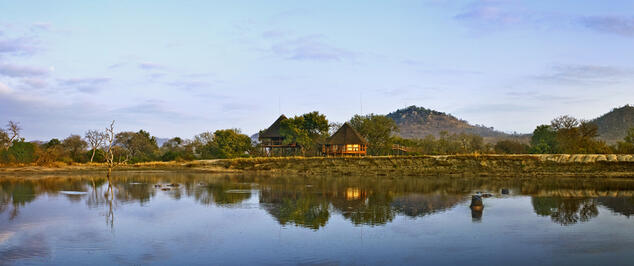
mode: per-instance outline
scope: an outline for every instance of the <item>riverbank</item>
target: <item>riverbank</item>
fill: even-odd
[[[207,160],[184,162],[154,162],[123,165],[118,166],[114,171],[190,171],[219,173],[260,172],[304,174],[361,175],[410,175],[433,176],[445,175],[460,176],[586,176],[607,177],[634,177],[634,155],[591,155],[581,154],[579,155],[456,155],[434,156],[405,156],[397,157],[379,156],[357,157],[298,157],[250,158]],[[105,171],[105,164],[86,164],[61,165],[49,166],[24,166],[0,167],[0,175],[22,174],[53,173],[61,174]]]

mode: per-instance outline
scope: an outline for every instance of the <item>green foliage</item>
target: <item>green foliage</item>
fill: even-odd
[[[624,141],[620,141],[616,143],[616,148],[615,148],[618,153],[629,154],[634,154],[634,127],[628,130],[628,134],[624,137]]]
[[[319,150],[318,144],[324,141],[328,135],[329,123],[325,116],[316,111],[315,111],[281,121],[280,133],[284,138],[284,144],[290,144],[294,143],[300,146],[303,153],[309,151],[314,153]]]
[[[88,145],[79,135],[72,135],[63,140],[62,145],[70,157],[74,162],[86,162],[88,158],[84,157],[86,149]]]
[[[531,146],[530,153],[546,154],[551,153],[556,153],[557,149],[558,150],[556,137],[557,135],[556,131],[549,125],[539,125],[533,132],[531,140]]]
[[[349,123],[352,127],[368,141],[368,153],[372,155],[385,155],[390,153],[392,142],[392,133],[398,131],[398,128],[394,120],[386,116],[382,115],[369,114],[364,116],[358,115],[353,116]]]
[[[60,140],[56,138],[54,138],[50,140],[50,141],[43,145],[43,148],[47,149],[53,147],[57,146],[62,144]]]
[[[153,135],[152,137],[149,132],[142,130],[138,132],[124,132],[118,133],[115,137],[115,144],[123,149],[126,159],[133,163],[138,162],[151,161],[159,158],[158,150],[159,151],[156,139]]]
[[[410,155],[415,155],[419,154],[432,155],[458,154],[479,153],[483,153],[488,152],[490,148],[485,144],[483,139],[480,135],[462,133],[460,134],[450,134],[446,131],[442,131],[439,138],[429,135],[422,139],[404,139],[397,137],[392,138],[393,143],[402,145],[407,147]]]
[[[162,161],[187,160],[191,160],[195,159],[194,152],[193,153],[194,147],[191,141],[184,140],[178,137],[176,137],[169,140],[162,145],[161,150],[162,155],[161,156]]]
[[[20,140],[14,140],[11,146],[7,150],[3,150],[0,155],[0,159],[2,163],[31,163],[35,161],[35,154],[37,147],[34,143],[26,142],[22,139]]]
[[[201,158],[207,159],[216,158],[232,158],[248,156],[248,152],[252,149],[252,145],[250,137],[240,133],[239,129],[227,129],[223,130],[217,130],[212,134],[208,132],[196,136],[195,145],[201,154]]]
[[[531,153],[561,153],[574,154],[597,153],[607,153],[612,152],[605,142],[597,140],[598,134],[598,128],[596,124],[586,121],[581,121],[569,116],[560,116],[552,121],[550,126],[546,125],[542,125],[537,127],[534,132],[531,141]]]
[[[501,140],[503,141],[499,141],[495,144],[494,149],[496,153],[507,154],[526,154],[529,150],[530,147],[526,144],[518,142],[519,141],[509,140]]]

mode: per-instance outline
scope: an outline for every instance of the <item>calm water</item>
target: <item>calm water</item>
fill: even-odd
[[[110,188],[105,178],[95,176],[51,177],[26,180],[9,177],[0,178],[0,264],[136,264],[214,264],[218,265],[237,264],[466,264],[472,265],[497,264],[585,264],[589,265],[634,264],[634,180],[589,179],[585,180],[393,177],[361,177],[337,176],[311,177],[144,173],[117,176]],[[484,208],[480,211],[470,209],[471,195],[491,193],[483,199]]]

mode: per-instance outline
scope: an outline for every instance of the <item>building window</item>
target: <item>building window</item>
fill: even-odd
[[[359,144],[347,144],[346,147],[346,151],[359,151]]]

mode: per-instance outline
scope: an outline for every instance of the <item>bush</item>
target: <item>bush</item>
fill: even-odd
[[[496,153],[508,154],[526,154],[529,150],[529,146],[526,144],[521,143],[517,141],[509,140],[504,140],[497,142],[494,147],[494,149]]]
[[[1,153],[0,160],[4,163],[30,163],[34,162],[36,149],[37,148],[35,144],[29,142],[25,142],[23,139],[18,141],[14,141],[11,147]]]

